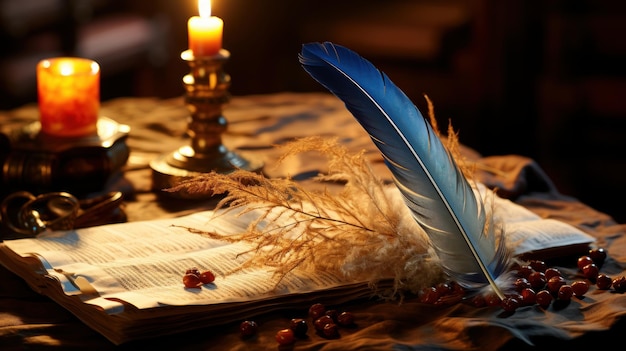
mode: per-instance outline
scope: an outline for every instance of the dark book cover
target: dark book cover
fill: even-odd
[[[3,131],[0,135],[0,177],[4,194],[20,190],[26,190],[35,193],[51,191],[66,191],[78,194],[99,191],[112,175],[120,171],[127,161],[130,151],[126,143],[129,127],[104,117],[100,117],[97,134],[84,137],[53,137],[40,132],[40,124],[36,122],[17,130]]]

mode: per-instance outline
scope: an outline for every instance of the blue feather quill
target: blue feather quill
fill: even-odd
[[[486,225],[488,220],[481,197],[476,194],[451,155],[429,123],[406,95],[382,72],[371,63],[354,52],[342,46],[327,42],[303,44],[299,59],[302,66],[313,78],[344,102],[347,108],[367,132],[380,151],[416,221],[420,224],[428,235],[446,273],[466,288],[476,290],[491,286],[501,299],[504,295],[497,281],[509,267],[509,256],[503,240],[499,240],[495,234],[493,225]]]

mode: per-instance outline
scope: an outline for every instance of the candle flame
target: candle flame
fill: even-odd
[[[205,18],[209,18],[211,15],[211,0],[198,0],[198,5],[199,13],[200,17]]]

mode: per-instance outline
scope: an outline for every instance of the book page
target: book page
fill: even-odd
[[[565,247],[580,244],[589,244],[595,241],[593,237],[585,233],[576,227],[560,221],[552,219],[544,219],[529,210],[506,199],[494,197],[495,209],[495,216],[502,220],[506,236],[506,240],[513,249],[513,254],[518,255],[530,252],[542,250],[550,248]]]
[[[247,242],[229,243],[189,232],[185,227],[227,235],[244,232],[250,222],[257,218],[258,213],[250,212],[240,217],[234,212],[222,215],[212,211],[204,211],[182,217],[107,225],[70,231],[45,233],[36,238],[7,241],[5,245],[22,257],[32,256],[38,258],[49,276],[58,280],[66,295],[79,295],[84,302],[95,305],[109,313],[116,313],[124,310],[122,301],[141,309],[169,305],[194,305],[249,301],[272,297],[319,290],[355,283],[330,273],[294,271],[278,282],[272,270],[267,267],[239,270],[254,248]],[[594,238],[572,226],[555,220],[541,218],[530,211],[508,200],[494,197],[494,215],[503,221],[508,242],[513,248],[515,254],[582,243],[592,243]],[[201,270],[211,270],[216,276],[215,282],[198,288],[186,289],[182,282],[183,273],[194,266]]]
[[[169,305],[208,304],[244,301],[257,298],[323,289],[348,283],[340,277],[327,273],[310,273],[295,271],[277,284],[273,271],[265,268],[241,270],[234,273],[249,257],[252,246],[243,242],[231,243],[191,233],[181,226],[227,234],[239,233],[245,230],[255,213],[250,213],[240,217],[233,214],[215,216],[214,211],[205,211],[183,217],[143,222],[122,223],[63,232],[44,233],[37,238],[8,241],[5,245],[18,254],[24,256],[33,255],[39,258],[50,276],[57,278],[67,295],[98,293],[91,299],[85,296],[85,302],[95,304],[108,311],[119,311],[121,307],[102,299],[120,299],[139,308],[147,308]],[[216,276],[216,282],[191,289],[185,288],[182,282],[184,271],[195,266],[200,270],[211,270]]]

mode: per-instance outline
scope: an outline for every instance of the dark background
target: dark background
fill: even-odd
[[[626,3],[620,1],[430,0],[358,0],[213,0],[213,14],[224,18],[224,47],[232,53],[225,70],[232,76],[231,94],[240,95],[292,91],[325,91],[300,68],[297,58],[302,43],[313,41],[332,41],[355,50],[379,67],[425,112],[424,93],[433,101],[440,126],[451,120],[463,143],[486,155],[521,154],[535,159],[554,180],[560,190],[610,214],[620,222],[626,222],[625,148],[626,116]],[[187,19],[197,13],[197,0],[120,1],[86,0],[0,0],[0,37],[3,49],[0,59],[0,109],[10,109],[36,101],[35,65],[42,58],[64,55],[73,55],[92,58],[100,63],[102,72],[102,100],[123,96],[175,97],[183,94],[182,79],[189,69],[179,55],[187,46]]]

